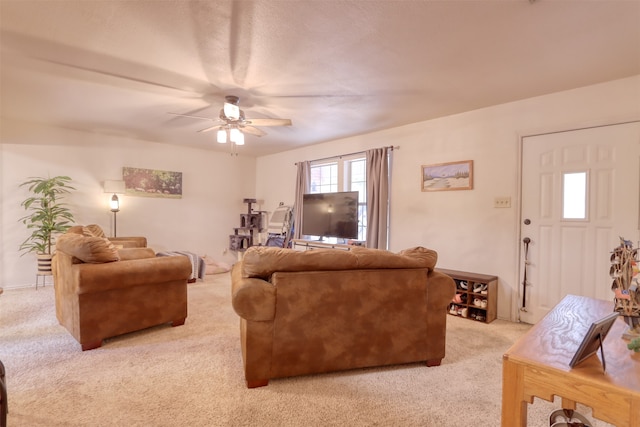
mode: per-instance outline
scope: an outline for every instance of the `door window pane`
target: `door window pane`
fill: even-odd
[[[577,172],[573,173],[563,173],[563,219],[586,219],[587,207],[587,172]]]

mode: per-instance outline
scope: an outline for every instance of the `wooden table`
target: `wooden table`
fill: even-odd
[[[525,427],[527,423],[527,403],[533,403],[535,396],[548,401],[553,401],[554,395],[562,398],[562,408],[574,410],[578,402],[591,408],[594,417],[620,427],[640,427],[640,353],[635,353],[627,348],[627,342],[621,338],[626,326],[622,318],[617,319],[604,342],[604,349],[607,371],[603,372],[599,351],[572,369],[569,364],[591,323],[613,312],[613,301],[598,300],[580,296],[568,295],[551,311],[512,346],[503,357],[503,378],[501,427]]]

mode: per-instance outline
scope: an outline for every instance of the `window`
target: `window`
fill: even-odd
[[[358,240],[362,241],[366,240],[366,228],[367,224],[366,211],[366,157],[364,153],[353,156],[320,161],[312,163],[310,171],[310,193],[320,193],[346,191],[359,191],[358,216]]]
[[[310,193],[317,193],[338,192],[338,162],[333,162],[316,165],[312,165],[310,172],[311,179],[310,188],[311,188]]]
[[[366,158],[361,158],[348,161],[348,177],[349,191],[359,191],[358,216],[358,240],[365,241],[366,239],[367,215],[366,192],[367,185],[366,178]]]

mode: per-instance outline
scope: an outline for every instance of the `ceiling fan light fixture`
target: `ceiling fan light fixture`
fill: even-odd
[[[231,128],[229,132],[229,138],[231,142],[237,145],[244,145],[244,136],[241,131],[237,128]]]
[[[235,96],[226,96],[224,105],[223,110],[226,117],[233,120],[238,120],[240,117],[239,98]]]
[[[239,107],[231,104],[225,103],[224,106],[224,113],[226,117],[230,119],[235,120],[239,119],[240,115],[240,111]]]
[[[217,142],[220,143],[226,143],[227,141],[227,133],[225,129],[221,128],[217,131]]]
[[[245,145],[245,133],[259,137],[267,134],[256,126],[291,126],[291,119],[275,119],[271,118],[255,119],[246,119],[244,111],[239,108],[239,97],[231,95],[225,97],[225,102],[220,110],[218,119],[194,115],[173,113],[168,113],[175,115],[216,122],[221,124],[214,124],[197,132],[205,132],[216,131],[216,142],[224,144],[229,142],[233,153],[237,155],[236,146]]]

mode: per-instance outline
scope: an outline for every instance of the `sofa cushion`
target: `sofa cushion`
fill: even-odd
[[[102,236],[97,236],[89,226],[76,225],[71,227],[65,232],[68,234],[77,234],[86,236],[91,237],[95,236],[100,237],[105,237],[104,235]]]
[[[266,278],[276,271],[300,271],[323,270],[339,270],[352,269],[356,268],[357,264],[355,257],[349,252],[330,249],[315,249],[311,251],[296,251],[292,249],[261,246],[252,246],[245,253],[242,264],[242,277],[251,277]]]
[[[77,225],[70,227],[66,232],[66,234],[80,234],[80,235],[84,234],[84,229],[85,227],[81,225]]]
[[[260,246],[253,246],[246,251],[242,263],[242,277],[267,278],[275,272],[322,271],[361,269],[396,268],[426,268],[433,271],[437,260],[437,252],[421,247],[417,247],[405,250],[397,254],[389,251],[359,247],[355,246],[346,251],[333,249],[316,249],[308,251],[299,251],[283,248]]]
[[[398,252],[398,255],[405,256],[421,260],[427,266],[432,269],[434,268],[437,262],[438,256],[437,251],[419,246],[417,247],[409,248]]]
[[[91,224],[84,227],[83,233],[86,234],[87,230],[92,236],[105,238],[106,236],[103,230],[99,225],[95,224]]]
[[[56,246],[57,250],[64,252],[86,263],[102,263],[118,261],[120,259],[117,249],[108,239],[94,236],[87,236],[82,234],[78,234],[74,231],[60,236],[57,240]]]
[[[426,268],[430,271],[434,269],[437,261],[437,252],[433,250],[422,247],[416,247],[404,250],[396,254],[389,251],[378,250],[359,247],[355,247],[350,250],[358,257],[358,268],[363,269],[392,268]]]
[[[86,226],[78,225],[73,226],[69,228],[66,232],[67,233],[77,234],[81,234],[88,237],[100,237],[104,238],[107,237],[102,229],[99,225],[95,224],[91,224]]]

